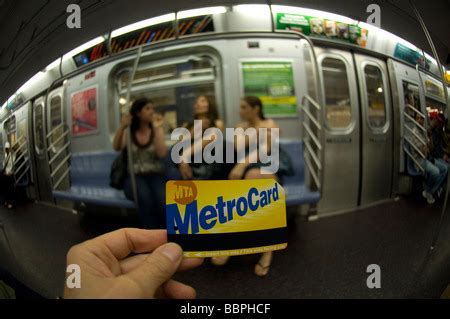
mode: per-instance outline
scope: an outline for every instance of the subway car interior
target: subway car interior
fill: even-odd
[[[428,7],[418,1],[383,2],[378,5],[382,24],[370,23],[367,0],[351,10],[351,1],[340,1],[344,8],[331,1],[259,1],[252,4],[226,1],[169,1],[154,8],[144,1],[81,1],[81,28],[70,28],[70,1],[0,2],[0,30],[5,34],[0,44],[0,162],[2,166],[0,221],[0,280],[14,291],[17,299],[63,298],[67,253],[72,246],[122,228],[144,228],[141,217],[143,188],[132,171],[138,166],[131,165],[128,191],[111,186],[111,170],[122,148],[140,138],[123,134],[116,140],[137,100],[152,103],[152,117],[161,120],[162,138],[169,151],[161,160],[162,171],[167,181],[188,179],[181,166],[171,161],[172,133],[194,120],[203,100],[217,108],[213,127],[239,128],[247,96],[259,97],[264,120],[280,128],[279,144],[290,159],[292,173],[279,178],[285,192],[287,221],[287,249],[274,252],[265,277],[256,276],[252,269],[260,257],[253,254],[234,257],[224,266],[215,266],[207,257],[197,269],[175,274],[175,278],[195,288],[198,298],[238,299],[243,298],[450,298],[450,211],[447,206],[450,145],[449,103],[450,85],[450,43],[448,39],[450,6],[447,0]],[[373,265],[381,269],[381,286],[373,288],[366,283]],[[232,173],[222,171],[224,180]],[[151,187],[164,191],[164,185]]]

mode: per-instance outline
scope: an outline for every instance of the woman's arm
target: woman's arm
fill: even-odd
[[[126,136],[125,132],[127,128],[131,123],[132,117],[131,115],[124,115],[121,120],[121,124],[116,133],[113,140],[113,149],[117,151],[120,151],[124,149],[126,145]]]
[[[167,146],[165,140],[164,130],[162,126],[164,122],[164,117],[160,114],[156,114],[154,115],[153,126],[153,130],[152,134],[154,134],[154,138],[153,141],[155,148],[156,153],[159,159],[166,157],[168,152]]]
[[[201,151],[209,144],[215,140],[217,138],[215,134],[213,134],[206,136],[202,136],[201,140],[195,141],[194,141],[188,149],[183,153],[182,157],[182,161],[185,163],[189,162],[189,160],[192,156],[196,150]],[[219,120],[218,119],[215,123],[215,127],[219,129],[223,134],[224,129],[225,130],[223,121]],[[190,131],[192,137],[194,134],[194,130],[192,129]]]

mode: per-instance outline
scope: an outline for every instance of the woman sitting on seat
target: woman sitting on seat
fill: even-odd
[[[180,173],[183,179],[208,180],[216,179],[214,180],[227,179],[225,164],[217,163],[208,164],[203,162],[201,163],[193,163],[192,158],[196,149],[203,152],[203,149],[214,139],[208,140],[204,140],[202,139],[196,143],[202,144],[197,146],[193,140],[191,146],[183,155],[184,161],[179,164]],[[197,120],[202,122],[202,136],[207,129],[214,128],[224,131],[224,125],[223,121],[219,119],[217,109],[214,103],[206,96],[202,95],[197,98],[193,107],[194,109],[194,121]],[[192,122],[183,124],[183,127],[189,129],[192,139],[194,136],[194,122]],[[191,158],[190,164],[188,164],[188,158]]]
[[[288,154],[280,148],[279,151],[279,166],[278,171],[274,174],[269,174],[263,169],[271,163],[264,164],[260,160],[257,154],[248,152],[249,145],[249,139],[243,143],[247,149],[247,156],[243,163],[236,164],[229,174],[229,179],[273,179],[279,181],[283,175],[292,175],[293,171],[292,164]],[[240,116],[243,121],[236,127],[245,129],[252,128],[256,129],[257,139],[259,141],[259,129],[267,129],[268,136],[266,140],[267,145],[258,145],[270,153],[272,144],[271,129],[279,129],[278,125],[271,119],[264,118],[263,109],[263,105],[261,101],[258,97],[245,97],[240,104]],[[255,274],[259,276],[264,276],[268,274],[273,256],[273,252],[267,252],[262,254],[260,260],[255,266]],[[229,257],[214,257],[211,262],[216,265],[223,265],[228,261]],[[239,141],[235,141],[235,147],[239,146]],[[236,149],[238,155],[240,150]]]
[[[165,194],[165,184],[166,180],[163,159],[167,154],[167,150],[163,128],[163,116],[154,112],[154,103],[146,98],[142,98],[135,101],[131,107],[130,114],[123,117],[119,128],[114,137],[113,146],[115,150],[120,151],[127,147],[127,138],[126,129],[130,126],[131,136],[131,149],[133,161],[133,169],[136,176],[136,183],[139,212],[139,216],[143,227],[151,229],[156,229],[165,228],[165,216],[164,212]],[[131,179],[128,175],[124,185],[124,191],[127,198],[131,200],[134,199]]]

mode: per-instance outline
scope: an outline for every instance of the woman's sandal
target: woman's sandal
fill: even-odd
[[[211,263],[216,266],[221,266],[225,265],[228,261],[230,257],[228,256],[224,256],[226,257],[212,257],[211,259]]]
[[[266,266],[262,265],[261,261],[259,261],[255,266],[255,274],[260,277],[262,277],[266,276],[269,272],[271,264],[270,262],[270,264]],[[260,272],[256,269],[258,269],[259,266],[261,270]]]

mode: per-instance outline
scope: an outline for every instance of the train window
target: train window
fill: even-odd
[[[156,111],[164,114],[165,122],[164,126],[166,135],[169,135],[175,128],[193,120],[193,106],[197,97],[201,95],[207,96],[213,103],[217,103],[216,96],[216,73],[214,61],[210,58],[205,56],[188,56],[165,61],[154,62],[150,63],[144,61],[138,68],[131,84],[130,103],[126,99],[130,72],[120,72],[117,84],[120,110],[123,114],[133,101],[139,98],[146,97],[153,101],[156,107]]]
[[[418,85],[403,81],[402,86],[403,84],[404,99],[405,107],[407,108],[406,111],[412,118],[415,118],[415,114],[414,110],[413,110],[408,107],[411,107],[416,110],[421,112],[420,102],[419,87]]]
[[[4,124],[4,129],[6,133],[7,137],[7,141],[12,145],[14,145],[16,141],[16,118],[15,116],[11,116]]]
[[[366,65],[364,69],[366,88],[367,91],[368,113],[367,113],[369,125],[370,127],[375,129],[384,127],[386,123],[386,110],[385,87],[383,81],[383,76],[381,70],[377,66],[371,65]]]
[[[50,137],[50,142],[52,150],[55,152],[61,147],[62,147],[64,143],[63,139],[58,138],[64,133],[64,127],[60,126],[63,122],[62,113],[62,99],[59,95],[52,97],[50,104],[50,132],[53,132]],[[56,145],[55,142],[59,142]]]
[[[35,109],[34,113],[35,119],[34,117],[35,142],[35,146],[37,151],[40,152],[44,149],[44,119],[43,104],[38,104]]]
[[[349,84],[347,75],[347,71],[345,63],[339,59],[326,57],[322,62],[323,81],[324,81],[326,112],[326,119],[328,126],[332,129],[346,129],[351,123],[352,119],[352,115]]]

